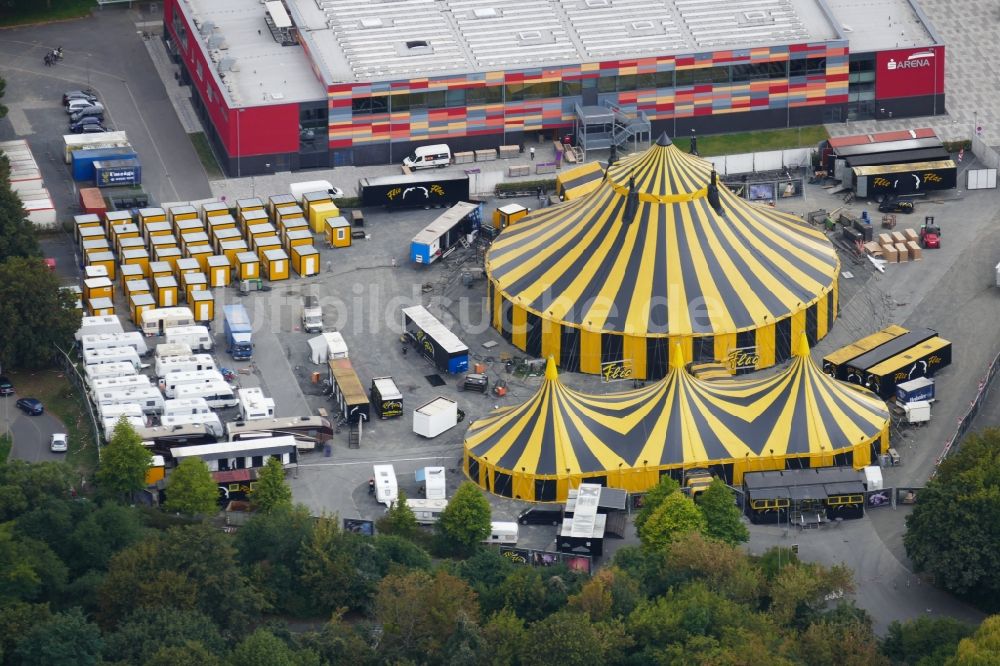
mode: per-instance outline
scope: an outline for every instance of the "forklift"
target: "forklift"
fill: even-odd
[[[941,245],[941,231],[939,226],[935,224],[935,220],[934,216],[926,216],[924,223],[921,228],[919,236],[921,245],[924,249],[940,249]]]

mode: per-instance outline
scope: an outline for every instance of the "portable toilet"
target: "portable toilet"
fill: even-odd
[[[209,287],[224,287],[229,285],[231,274],[231,267],[228,258],[224,255],[213,255],[206,258],[208,282]]]
[[[237,216],[246,211],[259,210],[263,210],[264,205],[261,199],[255,197],[253,198],[238,199],[236,203]]]
[[[235,265],[237,257],[240,254],[249,251],[245,240],[239,238],[221,242],[217,252],[226,257],[229,261],[231,265]]]
[[[528,209],[520,204],[509,204],[498,208],[494,211],[493,218],[493,225],[496,230],[501,230],[514,223],[528,214]]]
[[[88,266],[100,266],[104,267],[107,277],[113,281],[116,279],[116,264],[114,254],[108,251],[101,251],[88,254],[85,258],[85,261]]]
[[[279,224],[280,235],[283,242],[287,242],[287,236],[291,231],[304,230],[311,233],[311,230],[306,219],[302,218],[294,218],[290,219],[282,220]]]
[[[145,276],[141,266],[136,264],[122,264],[119,269],[119,278],[123,293],[124,295],[124,286],[126,282],[138,279],[143,279]]]
[[[163,235],[172,235],[174,230],[172,225],[165,220],[146,223],[142,225],[142,235],[148,240],[154,236]]]
[[[261,277],[260,259],[252,252],[245,251],[236,255],[235,259],[236,275],[238,280],[243,280],[256,279]]]
[[[212,247],[208,245],[199,245],[189,249],[189,256],[198,262],[201,272],[207,273],[208,269],[208,265],[207,262],[208,258],[214,255],[214,251]]]
[[[186,301],[190,304],[192,297],[192,293],[198,291],[207,290],[208,286],[207,276],[204,273],[199,272],[195,273],[186,273],[181,276],[181,284],[184,290]]]
[[[151,261],[149,265],[149,277],[155,280],[155,278],[165,276],[173,276],[173,270],[169,263],[160,261]]]
[[[210,218],[230,215],[229,214],[229,209],[227,204],[221,201],[210,201],[202,204],[202,209],[203,217],[207,222]]]
[[[291,205],[283,206],[276,209],[275,223],[280,223],[281,221],[295,219],[305,219],[305,214],[301,208],[296,203]]]
[[[215,250],[210,244],[209,238],[207,233],[200,231],[201,232],[190,233],[181,239],[181,247],[187,257],[193,256],[195,248],[207,248],[210,252]]]
[[[188,301],[188,305],[194,314],[194,320],[197,322],[210,322],[214,320],[214,308],[215,300],[213,295],[208,289],[191,292]]]
[[[320,255],[317,249],[311,245],[297,245],[290,248],[291,261],[293,268],[300,277],[306,277],[316,275],[320,273]]]
[[[135,294],[129,300],[131,317],[133,322],[137,327],[141,327],[142,315],[145,311],[155,308],[156,304],[155,300],[151,294]]]
[[[282,248],[281,239],[276,235],[271,236],[259,237],[255,242],[254,250],[260,259],[264,260],[264,254],[267,250],[274,249],[278,249]]]
[[[196,259],[188,257],[177,259],[175,267],[175,276],[183,289],[183,275],[186,273],[195,273],[200,272],[200,267]]]
[[[151,293],[149,282],[145,279],[136,279],[124,283],[124,293],[127,299],[134,295],[144,293]]]
[[[99,216],[95,214],[74,215],[74,235],[78,244],[81,240],[80,230],[84,228],[93,228],[100,229],[103,236],[103,230]]]
[[[286,251],[291,252],[293,247],[305,245],[312,246],[314,238],[308,227],[290,230],[284,240]]]
[[[111,298],[103,297],[88,299],[88,311],[90,312],[90,316],[113,316],[115,313],[114,305]]]
[[[309,224],[313,233],[324,233],[326,228],[326,219],[332,217],[336,217],[340,215],[339,209],[333,202],[314,205],[310,208],[309,217]]]
[[[128,238],[140,238],[139,227],[130,221],[126,223],[113,226],[109,235],[111,240],[117,247],[121,247],[121,240]]]
[[[136,265],[140,267],[144,278],[148,273],[149,255],[145,247],[137,247],[135,248],[123,250],[121,257],[121,263],[124,265]]]
[[[172,274],[155,276],[153,279],[157,307],[175,307],[178,303],[178,284],[176,279]]]
[[[145,475],[145,482],[147,487],[155,485],[165,478],[165,460],[163,456],[159,455],[153,455],[151,461],[150,465],[147,469]]]
[[[176,264],[182,255],[180,248],[170,246],[170,247],[155,248],[154,256],[157,261],[162,261],[168,263],[176,273]]]
[[[112,281],[107,277],[95,277],[97,278],[85,279],[83,283],[83,295],[84,299],[89,301],[94,299],[103,298],[110,298],[113,296],[112,291]]]
[[[352,243],[351,227],[347,219],[341,216],[327,218],[325,222],[326,226],[326,235],[330,247],[349,247]]]
[[[85,266],[84,273],[84,279],[99,278],[108,278],[110,279],[107,268],[101,265],[94,265],[90,264]]]
[[[242,235],[239,229],[234,227],[230,228],[223,228],[214,230],[213,247],[217,253],[222,253],[222,244],[231,240],[242,240]]]
[[[289,259],[287,253],[279,247],[263,250],[263,277],[272,281],[284,280],[289,278]]]

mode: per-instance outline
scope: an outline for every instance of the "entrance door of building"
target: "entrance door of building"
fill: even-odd
[[[582,106],[596,106],[598,102],[597,79],[591,78],[582,80]]]

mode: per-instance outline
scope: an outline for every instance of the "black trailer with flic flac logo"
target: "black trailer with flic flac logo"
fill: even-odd
[[[937,335],[937,332],[927,328],[917,328],[895,337],[848,361],[843,374],[846,381],[863,386],[868,369],[873,367],[892,357],[905,351]]]
[[[374,406],[376,415],[381,419],[395,418],[403,415],[403,397],[392,377],[373,377],[370,392],[371,402]]]
[[[951,342],[935,336],[868,368],[863,376],[863,385],[883,399],[891,398],[895,395],[897,384],[923,377],[933,377],[939,370],[951,364],[952,346]]]
[[[367,178],[359,180],[359,195],[362,207],[379,206],[391,209],[418,207],[436,207],[451,206],[461,201],[468,201],[470,197],[469,178],[467,174],[439,174],[422,173],[418,174]]]

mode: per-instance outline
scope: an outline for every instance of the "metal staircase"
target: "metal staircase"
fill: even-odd
[[[350,424],[349,437],[349,449],[360,449],[360,431],[359,424],[355,423]]]
[[[604,105],[611,109],[615,118],[612,132],[612,143],[617,147],[623,147],[628,141],[633,140],[633,150],[637,150],[639,142],[643,142],[648,146],[651,140],[651,124],[644,111],[640,111],[636,114],[627,113],[619,107],[606,101]]]

